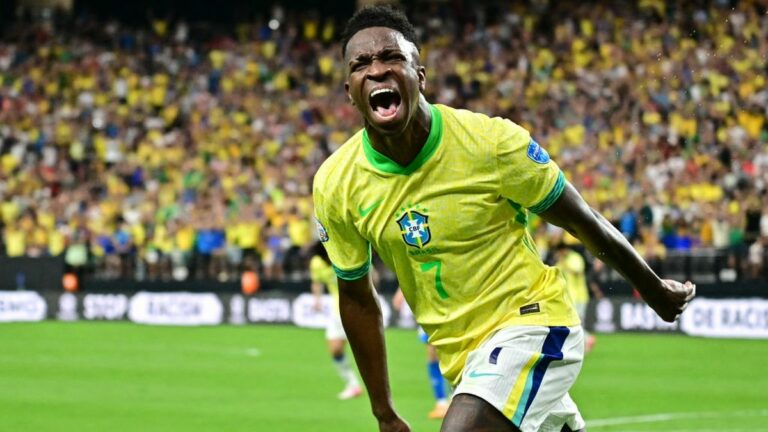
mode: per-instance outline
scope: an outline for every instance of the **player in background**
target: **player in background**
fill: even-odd
[[[339,375],[345,384],[345,388],[337,395],[339,399],[344,400],[362,396],[362,389],[352,366],[345,353],[347,339],[341,321],[339,310],[339,299],[337,279],[325,249],[318,242],[314,248],[314,254],[310,261],[310,267],[311,289],[315,299],[314,307],[316,311],[322,310],[322,295],[324,291],[323,286],[325,286],[332,298],[332,310],[326,328],[325,335],[329,352],[331,354],[333,363]]]
[[[426,346],[427,362],[427,371],[432,390],[433,395],[435,399],[435,405],[428,415],[429,419],[439,420],[444,418],[447,412],[449,404],[447,386],[445,380],[440,371],[438,358],[436,348],[428,342],[428,336],[421,327],[418,327],[418,334],[419,340]],[[399,287],[392,299],[394,309],[402,314],[406,309],[410,310]]]
[[[585,321],[587,308],[589,301],[589,291],[586,274],[586,262],[582,255],[561,241],[555,248],[555,266],[561,270],[566,281],[566,286],[582,323]],[[588,353],[592,350],[596,341],[596,337],[585,330],[584,334],[586,338],[585,352]]]
[[[345,93],[361,115],[365,126],[326,160],[315,175],[313,191],[319,238],[326,248],[338,278],[341,317],[381,431],[410,431],[410,427],[397,413],[391,400],[381,310],[369,276],[371,249],[393,270],[415,317],[437,349],[442,373],[456,389],[441,430],[447,432],[484,430],[497,431],[582,430],[586,424],[568,393],[580,370],[584,348],[583,332],[559,271],[543,264],[527,229],[527,210],[540,215],[545,221],[564,228],[582,242],[589,251],[614,268],[639,289],[647,303],[666,321],[675,321],[696,292],[693,284],[660,279],[608,221],[589,207],[544,150],[525,129],[508,120],[432,104],[425,99],[426,69],[422,66],[415,30],[401,11],[379,6],[360,9],[347,23],[341,45],[346,71]]]

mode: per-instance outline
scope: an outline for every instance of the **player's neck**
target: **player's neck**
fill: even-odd
[[[431,129],[432,117],[429,104],[422,95],[420,98],[417,111],[412,121],[401,134],[393,135],[383,135],[371,128],[366,128],[371,144],[375,150],[402,166],[407,166],[413,161],[422,149],[428,138]]]

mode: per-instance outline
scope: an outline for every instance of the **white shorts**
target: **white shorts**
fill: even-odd
[[[347,340],[346,335],[342,323],[340,316],[333,314],[329,317],[326,328],[325,336],[326,340]]]
[[[569,327],[517,326],[499,330],[469,355],[455,394],[471,394],[481,398],[497,408],[523,432],[559,432],[566,423],[573,431],[584,428],[586,424],[568,393],[580,371],[584,353],[584,336],[581,326]]]

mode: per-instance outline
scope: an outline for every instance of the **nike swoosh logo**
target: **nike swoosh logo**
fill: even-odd
[[[503,376],[502,374],[494,373],[480,373],[476,371],[471,371],[468,375],[469,378],[490,377],[488,376]]]
[[[365,217],[366,216],[383,202],[383,199],[382,199],[365,208],[358,206],[358,210],[361,217]]]

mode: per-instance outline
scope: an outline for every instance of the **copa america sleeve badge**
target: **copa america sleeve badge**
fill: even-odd
[[[545,164],[549,162],[550,158],[548,154],[545,149],[538,144],[535,140],[531,138],[528,148],[527,155],[530,159],[537,163],[541,164]]]
[[[317,217],[314,217],[315,221],[318,237],[321,242],[326,242],[330,239],[329,238],[327,231],[323,225]]]

